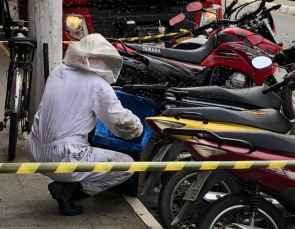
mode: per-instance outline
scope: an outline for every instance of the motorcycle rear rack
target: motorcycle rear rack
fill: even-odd
[[[213,139],[219,144],[230,144],[238,146],[246,147],[250,149],[250,151],[254,152],[256,150],[254,145],[249,142],[243,140],[228,138],[224,138],[211,131],[205,130],[192,129],[174,128],[166,128],[162,130],[162,134],[173,135],[171,134],[176,135],[195,136],[199,138],[205,138],[205,134],[209,136]],[[203,137],[200,136],[200,134],[203,134]]]

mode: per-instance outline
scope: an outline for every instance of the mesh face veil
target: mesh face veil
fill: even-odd
[[[110,84],[115,83],[119,76],[123,63],[123,59],[115,48],[103,37],[99,34],[92,34],[85,37],[78,42],[70,42],[66,53],[63,62],[69,66],[86,70],[91,71],[96,73],[103,78]]]

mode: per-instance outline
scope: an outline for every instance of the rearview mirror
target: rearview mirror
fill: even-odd
[[[265,56],[261,56],[254,58],[252,61],[252,65],[257,69],[262,69],[268,67],[272,65],[272,60],[269,58]]]
[[[244,45],[249,46],[255,46],[261,43],[264,39],[261,35],[255,34],[248,36],[244,39]]]
[[[194,12],[199,11],[203,9],[203,7],[202,3],[198,2],[193,2],[189,4],[188,4],[186,8],[187,11],[190,12]]]
[[[185,15],[182,13],[179,14],[171,19],[170,19],[169,23],[171,27],[172,26],[184,20],[185,19]]]

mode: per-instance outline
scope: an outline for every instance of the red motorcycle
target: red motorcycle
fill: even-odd
[[[264,6],[261,13],[257,15],[249,15],[250,17],[246,20],[240,26],[245,29],[249,30],[256,33],[273,42],[274,43],[278,44],[278,42],[275,36],[276,34],[276,29],[274,21],[272,16],[271,13],[272,10],[277,10],[282,6],[279,4],[277,4],[268,9],[267,10]],[[223,14],[224,19],[231,19],[231,16],[237,11],[236,15],[235,16],[235,20],[237,20],[240,11],[244,8],[253,3],[258,2],[256,1],[248,2],[239,6],[235,8],[234,7],[238,0],[233,0],[229,5],[227,8],[227,0],[225,0],[225,9],[224,16]],[[266,2],[271,2],[274,0],[266,0]]]
[[[195,173],[194,180],[185,194],[184,198],[185,202],[171,225],[176,225],[189,215],[196,213],[196,209],[203,210],[194,223],[196,229],[231,228],[247,228],[284,229],[289,228],[290,224],[294,224],[286,216],[294,215],[295,211],[295,168],[267,169],[262,168],[258,169],[253,169],[245,170],[218,170],[201,172],[197,173],[193,171],[190,173]],[[197,136],[198,140],[188,140],[184,141],[184,146],[196,160],[203,161],[228,161],[295,160],[294,150],[295,144],[295,139],[294,135],[282,135],[266,131],[214,131],[191,129],[164,129],[162,134],[176,135]],[[239,192],[230,194],[215,192],[209,192],[217,184],[221,182],[234,180],[239,188]],[[286,76],[284,81],[264,90],[263,93],[275,90],[279,87],[288,84],[294,91],[295,87],[295,70]]]
[[[262,11],[258,14],[246,14],[242,15],[243,22],[236,26],[245,29],[260,35],[274,43],[278,44],[281,46],[275,36],[276,32],[275,24],[271,12],[273,10],[277,10],[281,7],[280,3],[270,8],[262,7]],[[180,49],[195,49],[200,47],[206,42],[206,38],[212,35],[217,31],[209,31],[205,30],[203,36],[194,35],[194,30],[191,30],[190,32],[179,35],[172,39],[176,44],[171,48]],[[233,0],[227,7],[227,1],[225,1],[224,8],[225,8],[223,17],[226,19],[231,19],[232,15],[237,11],[235,17],[236,21],[241,10],[247,6],[251,4],[257,2],[255,1],[243,4],[235,8],[234,7],[239,0]],[[203,18],[203,14],[207,15],[206,20],[206,24],[207,24],[217,19],[214,12],[203,9],[200,11],[199,2],[192,2],[187,7],[187,11],[192,12],[196,12],[196,16]],[[175,17],[170,20],[170,25],[172,26],[184,20],[188,21],[185,14],[181,13]],[[221,28],[217,28],[217,30],[224,29],[222,26]],[[265,1],[270,2],[270,0]]]
[[[276,68],[272,66],[268,68],[260,70],[253,68],[251,61],[254,57],[268,54],[273,55],[282,49],[280,45],[274,43],[266,39],[258,45],[259,50],[244,46],[243,41],[247,36],[254,35],[253,32],[237,27],[218,30],[214,33],[202,47],[197,49],[185,50],[161,48],[153,46],[130,44],[125,44],[114,42],[113,44],[120,52],[124,59],[124,63],[121,75],[121,80],[130,83],[151,83],[170,82],[172,86],[197,86],[214,85],[225,86],[231,88],[241,88],[250,87],[263,84],[266,76],[270,76],[271,80],[275,83],[275,79],[272,76]],[[237,21],[223,20],[213,22],[193,30],[195,33],[202,32],[206,29],[232,25],[237,25],[245,21],[243,17]],[[254,15],[261,11],[265,4],[265,0],[262,0],[259,8],[253,13]],[[200,9],[202,9],[202,4],[195,2],[193,4],[198,4]],[[183,75],[186,75],[184,79]]]

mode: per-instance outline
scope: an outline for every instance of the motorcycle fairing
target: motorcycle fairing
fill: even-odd
[[[195,120],[200,120],[200,116],[194,115],[199,113],[209,121],[206,127],[211,121],[219,123],[225,123],[229,124],[231,123],[237,125],[247,126],[264,130],[266,130],[282,134],[288,133],[293,127],[289,120],[282,114],[279,111],[271,109],[262,109],[258,111],[236,111],[214,107],[189,108],[185,107],[186,108],[172,108],[167,110],[162,113],[162,116],[176,116],[181,114],[182,119],[183,118]]]

